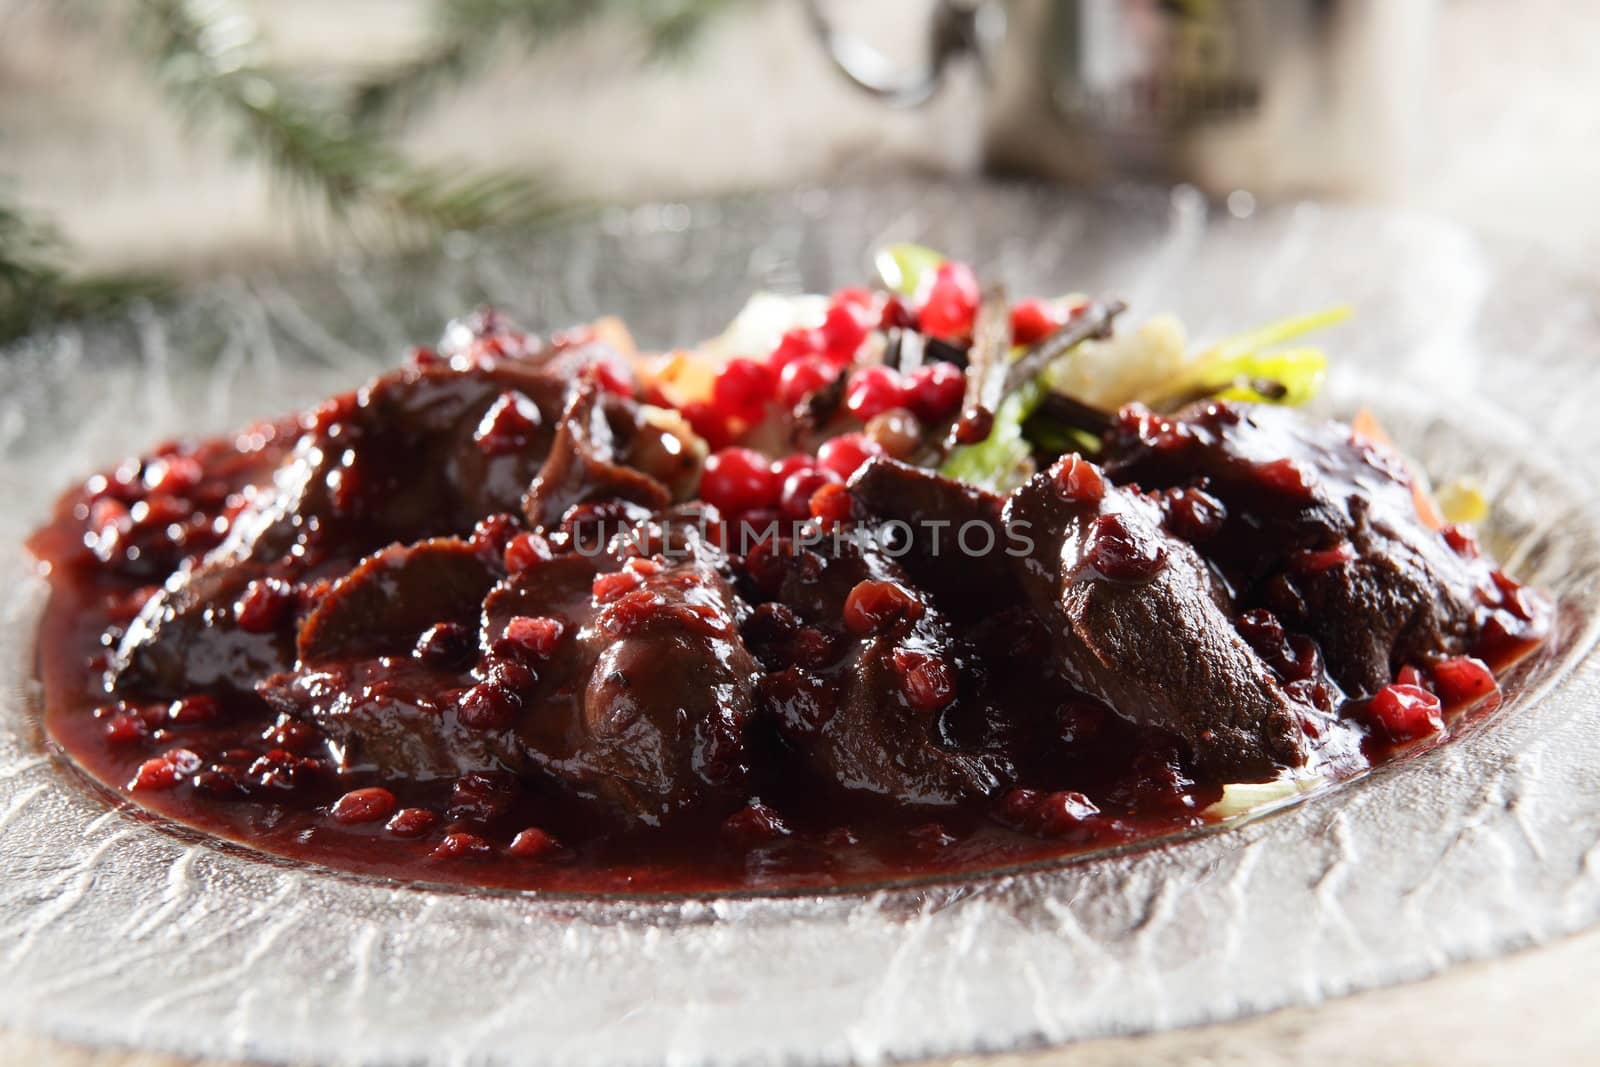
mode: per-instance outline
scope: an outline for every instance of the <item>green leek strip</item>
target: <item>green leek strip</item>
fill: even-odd
[[[1301,347],[1272,351],[1268,349],[1345,319],[1351,313],[1348,308],[1340,307],[1281,321],[1225,340],[1202,353],[1148,399],[1153,404],[1200,395],[1213,395],[1225,399],[1296,406],[1308,402],[1319,392],[1327,374],[1327,357],[1319,348]],[[1252,386],[1257,381],[1271,381],[1283,389],[1282,395],[1268,395]]]

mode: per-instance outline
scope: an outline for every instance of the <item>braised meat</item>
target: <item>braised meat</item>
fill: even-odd
[[[764,688],[770,714],[778,719],[792,745],[828,784],[928,805],[949,805],[994,793],[1008,776],[1006,762],[992,754],[959,751],[947,738],[943,718],[958,700],[960,664],[957,646],[947,625],[929,599],[914,591],[905,573],[870,539],[828,539],[823,544],[785,554],[778,599],[812,629],[790,635],[791,657],[802,661],[771,677]]]
[[[562,379],[533,360],[413,367],[380,378],[358,392],[337,398],[308,416],[302,437],[269,485],[257,487],[223,545],[195,565],[178,571],[130,629],[112,666],[119,683],[157,695],[216,684],[245,692],[262,673],[287,666],[293,619],[288,587],[388,544],[468,532],[483,518],[520,509],[525,496],[559,515],[584,494],[554,487],[592,478],[591,496],[641,497],[662,506],[669,492],[650,476],[615,465],[626,458],[622,442],[639,431],[635,406],[583,377]]]
[[[1200,772],[1230,780],[1269,778],[1276,769],[1305,764],[1306,747],[1296,707],[1266,665],[1234,630],[1226,595],[1194,550],[1161,531],[1159,509],[1144,497],[1106,484],[1092,465],[1071,456],[1050,472],[1038,475],[1007,500],[1002,524],[1033,539],[1033,550],[1020,558],[1019,574],[1029,599],[1049,620],[1060,667],[1071,681],[1133,720],[1165,728],[1187,742]]]
[[[543,345],[488,314],[450,333],[443,348],[308,413],[206,444],[175,443],[85,482],[31,544],[56,587],[40,646],[51,734],[100,779],[161,811],[278,852],[399,878],[587,890],[819,885],[1014,864],[1201,826],[1246,782],[1283,796],[1308,779],[1338,779],[1454,729],[1456,711],[1499,699],[1496,671],[1548,632],[1550,605],[1499,571],[1463,529],[1439,526],[1398,455],[1341,427],[1265,406],[1206,402],[1166,416],[1135,406],[1113,415],[1058,393],[1034,405],[1059,362],[1108,331],[1119,304],[1006,302],[949,263],[937,267],[916,311],[882,294],[839,293],[820,326],[788,330],[769,363],[731,355],[711,369],[676,356],[636,364],[616,326],[595,325]]]
[[[1240,605],[1270,609],[1286,627],[1315,638],[1335,680],[1353,694],[1370,694],[1391,681],[1400,668],[1467,652],[1492,611],[1483,591],[1495,589],[1492,563],[1474,553],[1457,551],[1419,515],[1412,476],[1387,448],[1357,439],[1348,426],[1313,421],[1283,409],[1211,402],[1169,418],[1133,408],[1123,413],[1106,439],[1106,470],[1114,480],[1168,492],[1168,526],[1182,533],[1199,496],[1219,521],[1198,532],[1198,547],[1225,575]]]

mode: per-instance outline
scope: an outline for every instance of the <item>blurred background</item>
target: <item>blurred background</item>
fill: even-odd
[[[1141,177],[1195,182],[1242,210],[1255,198],[1324,195],[1382,200],[1545,243],[1562,255],[1600,256],[1590,192],[1600,174],[1600,77],[1592,58],[1600,7],[1591,0],[1208,0],[819,0],[818,10],[883,53],[856,57],[914,68],[942,43],[929,21],[943,19],[950,60],[942,87],[923,107],[905,108],[852,87],[818,45],[804,0],[0,0],[0,296],[10,331],[123,294],[128,282],[163,284],[322,257],[343,246],[417,244],[452,230],[541,219],[573,203],[622,203],[911,173],[970,173],[986,167],[1084,183]],[[1154,152],[1115,141],[1130,131],[1168,141]],[[987,77],[962,47],[971,43],[987,53]]]

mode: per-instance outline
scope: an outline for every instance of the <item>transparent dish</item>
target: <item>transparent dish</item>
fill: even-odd
[[[448,244],[436,254],[303,276],[223,281],[170,308],[33,338],[0,358],[0,904],[0,1025],[100,1043],[274,1061],[436,1063],[843,1062],[1025,1047],[1215,1021],[1411,978],[1571,932],[1600,918],[1599,661],[1589,654],[1600,612],[1600,529],[1592,375],[1600,360],[1600,308],[1583,278],[1518,247],[1486,246],[1447,226],[1414,217],[1303,204],[1232,218],[1186,197],[1135,189],[1092,198],[1027,187],[914,183],[643,208],[536,236]],[[648,345],[681,343],[716,331],[753,288],[825,289],[861,278],[869,249],[888,239],[919,239],[970,258],[1020,291],[1094,290],[1126,295],[1138,315],[1173,309],[1203,338],[1334,302],[1354,304],[1358,316],[1326,339],[1335,363],[1329,410],[1370,406],[1435,476],[1476,475],[1496,504],[1484,535],[1517,576],[1552,591],[1561,603],[1558,635],[1508,682],[1506,705],[1447,744],[1359,779],[1184,839],[1019,871],[816,895],[597,900],[400,885],[298,866],[200,837],[117,805],[49,751],[37,728],[32,631],[45,594],[18,546],[71,479],[165,435],[224,429],[355,384],[474,304],[489,300],[535,328],[619,313]]]

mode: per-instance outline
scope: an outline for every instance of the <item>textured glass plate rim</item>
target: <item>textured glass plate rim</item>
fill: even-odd
[[[1341,992],[1420,976],[1449,961],[1501,952],[1589,924],[1600,911],[1592,894],[1592,850],[1584,850],[1579,865],[1583,880],[1573,888],[1587,891],[1558,913],[1543,913],[1513,927],[1509,922],[1468,936],[1455,929],[1434,948],[1418,954],[1411,945],[1403,958],[1397,945],[1391,964],[1372,972],[1349,966],[1347,960],[1331,961],[1329,970],[1294,988],[1272,987],[1266,991],[1241,980],[1239,993],[1219,988],[1202,997],[1199,1007],[1176,995],[1171,1002],[1178,1010],[1145,1010],[1136,1018],[1113,1013],[1093,1018],[1073,1017],[1046,1025],[1042,1010],[1038,1027],[1017,1026],[1015,1020],[953,1031],[936,1016],[916,1016],[926,1026],[922,1032],[887,1026],[880,1033],[865,1029],[851,1030],[845,1040],[817,1038],[797,1042],[790,1033],[782,1054],[750,1051],[769,1048],[758,1036],[752,1045],[750,1035],[708,1046],[690,1039],[659,1046],[626,1041],[629,1031],[624,1026],[590,1036],[611,1039],[584,1046],[588,1062],[638,1061],[640,1048],[666,1048],[680,1053],[669,1058],[700,1060],[802,1059],[817,1060],[900,1058],[933,1051],[1024,1047],[1099,1033],[1123,1032],[1221,1018]],[[1488,747],[1495,732],[1476,729],[1459,745],[1446,746],[1406,762],[1405,774],[1379,774],[1339,790],[1336,796],[1311,805],[1298,804],[1277,813],[1281,818],[1251,820],[1227,834],[1207,834],[1204,840],[1056,869],[997,879],[982,885],[933,885],[875,893],[858,909],[850,907],[835,934],[874,932],[873,920],[883,920],[896,930],[908,912],[925,920],[917,929],[959,935],[961,926],[937,926],[960,903],[972,915],[970,901],[1004,895],[1019,898],[1006,907],[1021,909],[1035,890],[1041,898],[1031,903],[1049,905],[1051,886],[1071,881],[1086,868],[1137,874],[1142,869],[1171,867],[1166,861],[1179,853],[1185,861],[1198,861],[1217,851],[1212,845],[1224,838],[1239,844],[1227,852],[1263,856],[1258,844],[1268,836],[1303,831],[1313,809],[1354,808],[1362,804],[1361,794],[1393,791],[1396,779],[1423,785],[1421,775],[1443,771],[1447,763],[1465,760],[1469,749]],[[852,902],[841,898],[770,898],[681,902],[681,906],[630,899],[581,905],[568,901],[531,899],[515,893],[512,901],[465,894],[439,903],[466,916],[484,914],[476,905],[502,908],[501,916],[516,910],[532,921],[541,917],[568,923],[584,916],[602,925],[590,928],[602,964],[617,958],[606,954],[602,936],[610,928],[644,927],[646,933],[700,934],[717,927],[731,925],[766,935],[776,928],[821,926]],[[7,1015],[17,1022],[52,1020],[50,1029],[118,1043],[141,1042],[195,1052],[219,1050],[235,1054],[277,1059],[291,1056],[332,1055],[354,1061],[426,1059],[488,1061],[506,1058],[506,1046],[461,1040],[444,1049],[435,1041],[431,1052],[413,1051],[418,1047],[375,1044],[365,1050],[329,1048],[327,1044],[306,1044],[304,1033],[265,1033],[247,1026],[224,1035],[206,1034],[199,1039],[156,1026],[142,1016],[132,1031],[128,1019],[63,1019],[58,1012],[25,1011],[32,997],[5,998]],[[1489,725],[1526,728],[1535,714],[1557,729],[1573,725],[1575,708],[1568,706],[1565,714],[1550,706],[1559,698],[1578,697],[1576,690],[1594,682],[1594,661],[1571,646],[1560,667],[1573,669],[1565,676],[1549,676],[1522,711],[1494,717]],[[1593,522],[1592,464],[1579,459],[1559,479],[1583,498],[1581,510]],[[293,884],[313,893],[335,880],[316,872],[283,871],[285,886]],[[880,212],[893,190],[859,190],[838,195],[839,200],[860,199]],[[887,984],[888,1003],[917,1007],[914,985]],[[953,955],[960,959],[971,946],[963,947],[958,940],[947,947],[942,941],[924,964]],[[1046,192],[978,191],[997,205],[1012,195],[1054,196]],[[369,903],[387,897],[382,886],[368,883],[354,887]],[[18,805],[4,809],[8,845],[15,833]],[[182,863],[204,866],[222,853],[198,856],[191,850],[182,857]],[[0,767],[0,783],[30,770],[25,767]],[[8,624],[16,622],[20,597],[7,603]],[[1577,639],[1586,644],[1593,636],[1592,618]],[[4,887],[9,902],[17,885],[14,873]],[[1148,926],[1142,919],[1128,936],[1142,935]],[[1356,223],[1375,221],[1370,214],[1354,213]],[[1478,404],[1495,428],[1494,409]],[[1075,955],[1092,956],[1085,944],[1075,946]],[[210,865],[223,872],[231,856]],[[410,897],[444,897],[440,894],[406,892]],[[1480,896],[1483,888],[1471,880],[1467,886]],[[1525,429],[1520,431],[1523,445],[1532,441]],[[1284,823],[1301,824],[1299,831],[1287,830]],[[16,974],[0,982],[14,986]],[[25,953],[12,953],[14,959],[28,960]],[[673,1031],[659,1030],[656,1037],[670,1036]],[[93,883],[92,868],[82,872]],[[1252,862],[1270,864],[1269,856]],[[1533,830],[1524,830],[1535,845]],[[1169,876],[1187,872],[1163,870]],[[1585,808],[1573,814],[1593,814]],[[1121,949],[1115,941],[1105,947]]]

